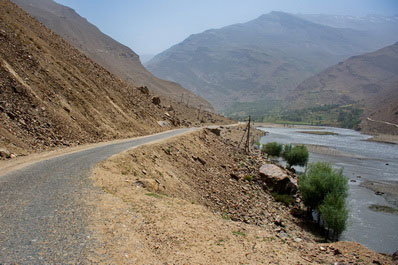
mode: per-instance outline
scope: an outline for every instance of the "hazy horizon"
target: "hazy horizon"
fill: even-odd
[[[97,26],[101,31],[127,46],[140,55],[155,55],[182,41],[192,34],[199,33],[209,29],[219,28],[233,24],[247,22],[272,11],[279,11],[296,14],[317,14],[363,16],[375,14],[387,16],[398,15],[398,1],[392,0],[339,0],[326,3],[322,1],[310,0],[300,1],[290,0],[282,1],[272,0],[268,1],[256,0],[245,1],[231,0],[219,0],[213,1],[209,0],[197,1],[169,0],[153,0],[136,2],[116,1],[109,2],[104,0],[92,1],[66,0],[55,0],[59,3],[72,8],[91,23]]]

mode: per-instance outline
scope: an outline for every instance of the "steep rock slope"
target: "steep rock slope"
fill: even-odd
[[[18,154],[46,149],[51,147],[99,141],[109,139],[141,135],[160,131],[180,124],[189,125],[189,121],[178,118],[197,120],[197,109],[188,108],[181,104],[166,106],[153,100],[151,95],[144,89],[138,89],[118,78],[90,59],[14,4],[7,0],[0,2],[0,145]],[[215,121],[211,114],[201,112],[201,119]],[[163,120],[169,121],[159,126],[159,122]]]
[[[147,65],[148,69],[159,77],[178,82],[207,99],[219,110],[234,102],[245,102],[274,99],[282,99],[302,81],[307,78],[344,58],[372,50],[380,47],[380,41],[373,38],[361,31],[350,29],[335,28],[314,23],[283,12],[272,12],[247,23],[233,25],[219,29],[210,30],[194,35],[156,56]]]
[[[301,83],[286,100],[298,108],[310,107],[316,105],[339,105],[354,104],[364,108],[364,120],[368,117],[374,120],[388,122],[398,124],[398,43],[391,45],[374,52],[352,57],[329,68]],[[392,125],[374,122],[366,122],[370,123],[363,128],[372,128],[372,131],[377,131],[398,134],[398,128]]]
[[[93,60],[101,65],[117,76],[137,86],[146,86],[152,91],[158,94],[178,101],[184,93],[186,98],[190,97],[190,105],[195,106],[202,105],[205,109],[212,110],[212,106],[205,100],[182,87],[178,84],[173,82],[162,80],[154,76],[143,67],[137,54],[127,47],[104,34],[96,27],[83,18],[72,9],[57,3],[52,0],[12,0],[38,20],[61,36]]]

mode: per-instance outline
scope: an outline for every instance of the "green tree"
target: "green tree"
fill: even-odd
[[[304,204],[307,206],[310,213],[315,210],[318,214],[318,224],[320,224],[320,216],[324,220],[325,226],[333,231],[334,238],[337,239],[344,230],[346,226],[346,222],[348,217],[348,213],[345,201],[348,194],[348,179],[343,174],[342,170],[333,169],[329,163],[319,162],[318,163],[310,164],[305,173],[299,177],[299,187]]]
[[[263,144],[262,151],[267,154],[267,156],[279,157],[282,151],[282,145],[276,142],[271,142],[264,145]]]
[[[294,146],[294,147],[290,144],[284,146],[282,154],[283,159],[287,162],[287,167],[290,168],[295,165],[304,166],[306,165],[308,161],[309,155],[307,148],[303,145]]]
[[[318,162],[309,165],[305,173],[299,177],[299,186],[302,197],[304,204],[312,210],[318,210],[318,206],[322,203],[327,195],[332,192],[336,194],[340,195],[344,198],[348,196],[348,182],[347,178],[343,175],[343,171],[334,169],[332,167],[329,163],[322,162]]]
[[[323,202],[319,207],[319,212],[324,222],[327,229],[326,238],[327,239],[329,235],[329,230],[331,229],[333,233],[333,239],[337,241],[341,234],[346,228],[348,216],[348,211],[346,206],[345,197],[341,196],[341,194],[329,193],[325,198]]]

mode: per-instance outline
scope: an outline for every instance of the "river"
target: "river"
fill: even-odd
[[[371,137],[352,130],[328,127],[305,127],[305,129],[296,128],[273,128],[259,127],[269,133],[260,140],[261,144],[274,141],[284,143],[317,145],[310,147],[309,162],[323,161],[330,162],[335,168],[343,168],[345,175],[350,179],[348,203],[350,214],[347,228],[340,240],[353,241],[358,242],[375,251],[391,254],[398,250],[398,214],[378,212],[368,209],[371,204],[383,205],[397,208],[397,202],[388,201],[383,197],[368,189],[359,185],[366,180],[387,182],[398,184],[398,145],[365,141]],[[336,135],[320,135],[303,133],[303,131],[324,131],[336,133]],[[300,171],[304,168],[296,168]]]

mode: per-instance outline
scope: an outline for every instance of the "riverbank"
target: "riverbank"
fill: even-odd
[[[374,135],[366,141],[371,141],[384,143],[393,144],[398,144],[398,135],[392,135],[380,134],[376,134],[378,135]]]
[[[374,181],[366,180],[359,185],[361,186],[371,190],[377,194],[383,196],[389,203],[398,207],[398,181]]]
[[[325,127],[323,126],[302,125],[288,124],[265,123],[255,123],[253,124],[257,127],[272,128],[287,128],[304,129],[308,129],[325,130]],[[394,144],[398,144],[398,135],[380,134],[374,134],[370,133],[370,138],[365,141],[370,141],[384,143]],[[331,135],[327,132],[323,133],[321,132],[314,132],[314,134],[327,135]],[[311,134],[311,132],[304,132],[302,133],[307,133]],[[368,132],[364,132],[365,134]]]
[[[159,143],[137,148],[113,157],[97,166],[93,173],[93,182],[104,191],[92,203],[96,210],[94,215],[89,218],[93,231],[100,247],[92,253],[92,261],[103,263],[206,264],[295,264],[345,263],[368,264],[375,262],[382,264],[391,264],[391,257],[379,254],[367,249],[361,245],[353,242],[319,243],[321,239],[310,232],[310,226],[302,219],[291,214],[301,204],[298,196],[294,204],[289,206],[275,201],[269,190],[260,185],[259,170],[260,166],[269,162],[257,152],[247,155],[237,147],[243,134],[243,127],[232,128],[206,129]],[[259,135],[263,132],[255,131]]]

